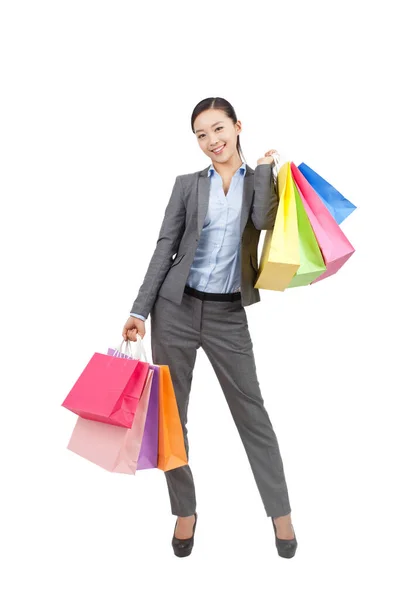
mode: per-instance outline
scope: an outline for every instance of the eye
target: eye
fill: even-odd
[[[205,134],[200,134],[198,137],[198,139],[201,139],[204,135]],[[224,127],[222,126],[218,126],[216,129],[216,130],[221,129]]]

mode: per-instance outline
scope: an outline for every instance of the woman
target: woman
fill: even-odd
[[[259,291],[254,285],[258,269],[257,248],[261,229],[272,229],[275,220],[278,203],[272,172],[274,149],[259,159],[255,171],[243,161],[239,138],[242,127],[231,104],[222,98],[208,98],[199,102],[192,113],[191,126],[201,150],[213,163],[206,169],[177,177],[166,210],[154,253],[143,282],[122,333],[125,340],[136,341],[136,334],[145,337],[145,319],[151,314],[151,343],[153,363],[169,365],[184,435],[186,451],[189,456],[186,422],[189,397],[197,350],[201,346],[207,355],[215,371],[244,445],[267,515],[271,516],[279,555],[288,558],[294,556],[297,542],[291,522],[291,512],[282,461],[276,436],[264,405],[257,377],[252,345],[244,307],[260,301]],[[176,556],[187,556],[191,553],[197,521],[195,489],[190,465],[185,465],[165,472],[172,512],[177,518],[172,543]]]

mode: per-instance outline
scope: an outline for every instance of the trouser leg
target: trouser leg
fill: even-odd
[[[265,508],[267,516],[275,517],[285,515],[291,512],[286,481],[278,442],[270,419],[264,405],[257,376],[252,342],[248,328],[247,317],[240,300],[232,302],[203,302],[201,333],[201,344],[209,359],[219,381],[248,457],[255,480]]]
[[[197,350],[199,346],[199,334],[193,327],[193,312],[196,308],[193,299],[184,294],[181,306],[159,296],[156,301],[151,312],[151,340],[152,358],[154,364],[165,364],[169,366],[183,432],[185,448],[189,460],[189,450],[187,420],[189,398]],[[165,476],[169,492],[172,514],[179,516],[192,516],[196,510],[196,501],[195,488],[192,471],[188,464],[165,472]]]

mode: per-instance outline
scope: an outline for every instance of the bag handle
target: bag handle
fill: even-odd
[[[122,347],[123,343],[122,342],[118,349],[118,345],[113,347],[114,351],[112,356],[115,357],[120,356],[118,355],[123,354],[128,355],[132,357],[132,352],[129,339],[126,342],[126,347],[124,351],[122,351]]]
[[[276,152],[271,155],[273,157],[274,161],[274,165],[272,169],[273,176],[275,185],[277,183],[278,173],[282,165],[280,161],[280,157],[279,153]]]
[[[117,356],[119,354],[125,354],[129,356],[133,359],[141,360],[142,354],[144,358],[144,362],[149,362],[146,353],[144,345],[143,340],[137,332],[137,340],[134,354],[132,351],[131,344],[131,340],[125,340],[123,339],[120,345],[115,347],[114,351],[113,356]],[[126,344],[124,352],[122,349],[124,342]]]

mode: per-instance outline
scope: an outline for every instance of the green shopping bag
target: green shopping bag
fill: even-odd
[[[304,286],[309,284],[326,271],[325,263],[316,238],[302,201],[295,182],[293,182],[296,204],[299,235],[300,266],[290,283],[289,282],[288,288]]]

